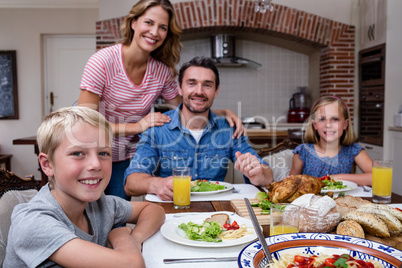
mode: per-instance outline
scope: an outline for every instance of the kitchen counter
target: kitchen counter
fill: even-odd
[[[402,132],[402,127],[389,127],[390,132],[391,131]]]
[[[264,148],[268,148],[273,147],[288,137],[288,131],[279,130],[261,129],[246,129],[246,134],[248,137],[248,141],[251,146],[257,151]]]
[[[269,138],[286,138],[288,135],[288,131],[281,130],[261,129],[246,129],[246,134],[249,138],[250,139]]]

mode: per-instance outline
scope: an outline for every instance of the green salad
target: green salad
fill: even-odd
[[[192,222],[188,222],[187,224],[183,223],[178,226],[178,227],[184,231],[185,231],[187,237],[192,240],[211,242],[222,242],[222,239],[218,238],[218,236],[222,231],[218,223],[216,222],[208,222],[206,221],[202,223],[204,224],[196,224]]]
[[[335,181],[332,179],[328,180],[323,180],[326,186],[321,189],[326,190],[336,190],[348,188],[348,186],[346,185],[344,185],[342,181]]]
[[[253,207],[259,207],[263,210],[261,210],[261,215],[270,215],[270,210],[271,206],[275,206],[275,207],[280,209],[282,210],[286,207],[283,205],[276,205],[272,202],[269,199],[268,193],[264,192],[258,192],[256,195],[256,199],[260,202],[254,202],[250,205]]]
[[[226,188],[226,186],[224,185],[218,183],[220,182],[213,182],[205,180],[195,180],[191,182],[191,192],[204,192],[222,190]]]

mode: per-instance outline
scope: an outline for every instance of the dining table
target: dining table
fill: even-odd
[[[193,263],[183,263],[167,264],[163,263],[163,259],[169,258],[208,257],[235,257],[239,255],[242,250],[247,244],[235,247],[221,248],[214,248],[208,249],[189,246],[185,246],[169,241],[161,235],[160,231],[152,237],[149,242],[144,242],[143,251],[144,258],[148,267],[167,267],[171,268],[192,267],[217,267],[221,268],[228,267],[239,267],[235,261],[229,262],[217,262]],[[237,199],[245,197],[250,199],[255,198],[255,194],[260,191],[266,191],[265,187],[261,187],[247,186],[255,188],[255,192],[250,191],[246,192],[243,189],[240,193],[227,193],[228,196],[224,198],[212,198],[208,201],[206,197],[196,201],[191,201],[190,208],[182,209],[175,209],[172,202],[158,200],[157,196],[149,195],[144,200],[157,204],[165,210],[166,216],[166,222],[178,219],[175,217],[180,217],[188,215],[195,215],[202,214],[209,215],[208,213],[224,212],[228,214],[237,212],[233,206],[229,194],[233,195],[233,199]],[[372,201],[371,194],[371,189],[369,186],[370,192],[364,191],[358,187],[360,192],[356,195],[366,200]],[[400,204],[402,209],[402,196],[392,192],[392,203]],[[262,228],[265,237],[270,237],[270,228],[269,224],[260,224]],[[245,186],[240,184],[234,184],[234,187],[238,189]],[[374,237],[373,241],[376,241],[376,237]],[[240,194],[243,190],[244,195]]]
[[[226,211],[235,212],[235,210],[229,201],[217,201],[206,201],[192,202],[190,208],[178,210],[174,208],[172,203],[160,202],[153,202],[159,205],[164,209],[166,214],[175,213],[192,212],[190,213],[199,212],[213,212]],[[392,203],[402,203],[402,196],[396,193],[392,193]],[[263,229],[263,233],[267,238],[270,233],[270,225],[261,225]],[[362,199],[372,201],[372,197],[362,197]],[[261,187],[257,187],[262,191],[264,191]]]

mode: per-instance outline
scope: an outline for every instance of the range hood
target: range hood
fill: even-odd
[[[212,54],[211,58],[214,59],[216,66],[227,67],[246,67],[257,68],[262,66],[262,65],[254,61],[236,56],[235,51],[235,36],[227,34],[220,34],[211,36],[211,50]]]

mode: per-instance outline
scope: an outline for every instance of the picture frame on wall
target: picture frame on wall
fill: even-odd
[[[17,77],[16,54],[16,50],[0,50],[0,119],[19,119],[18,106],[18,94]]]

